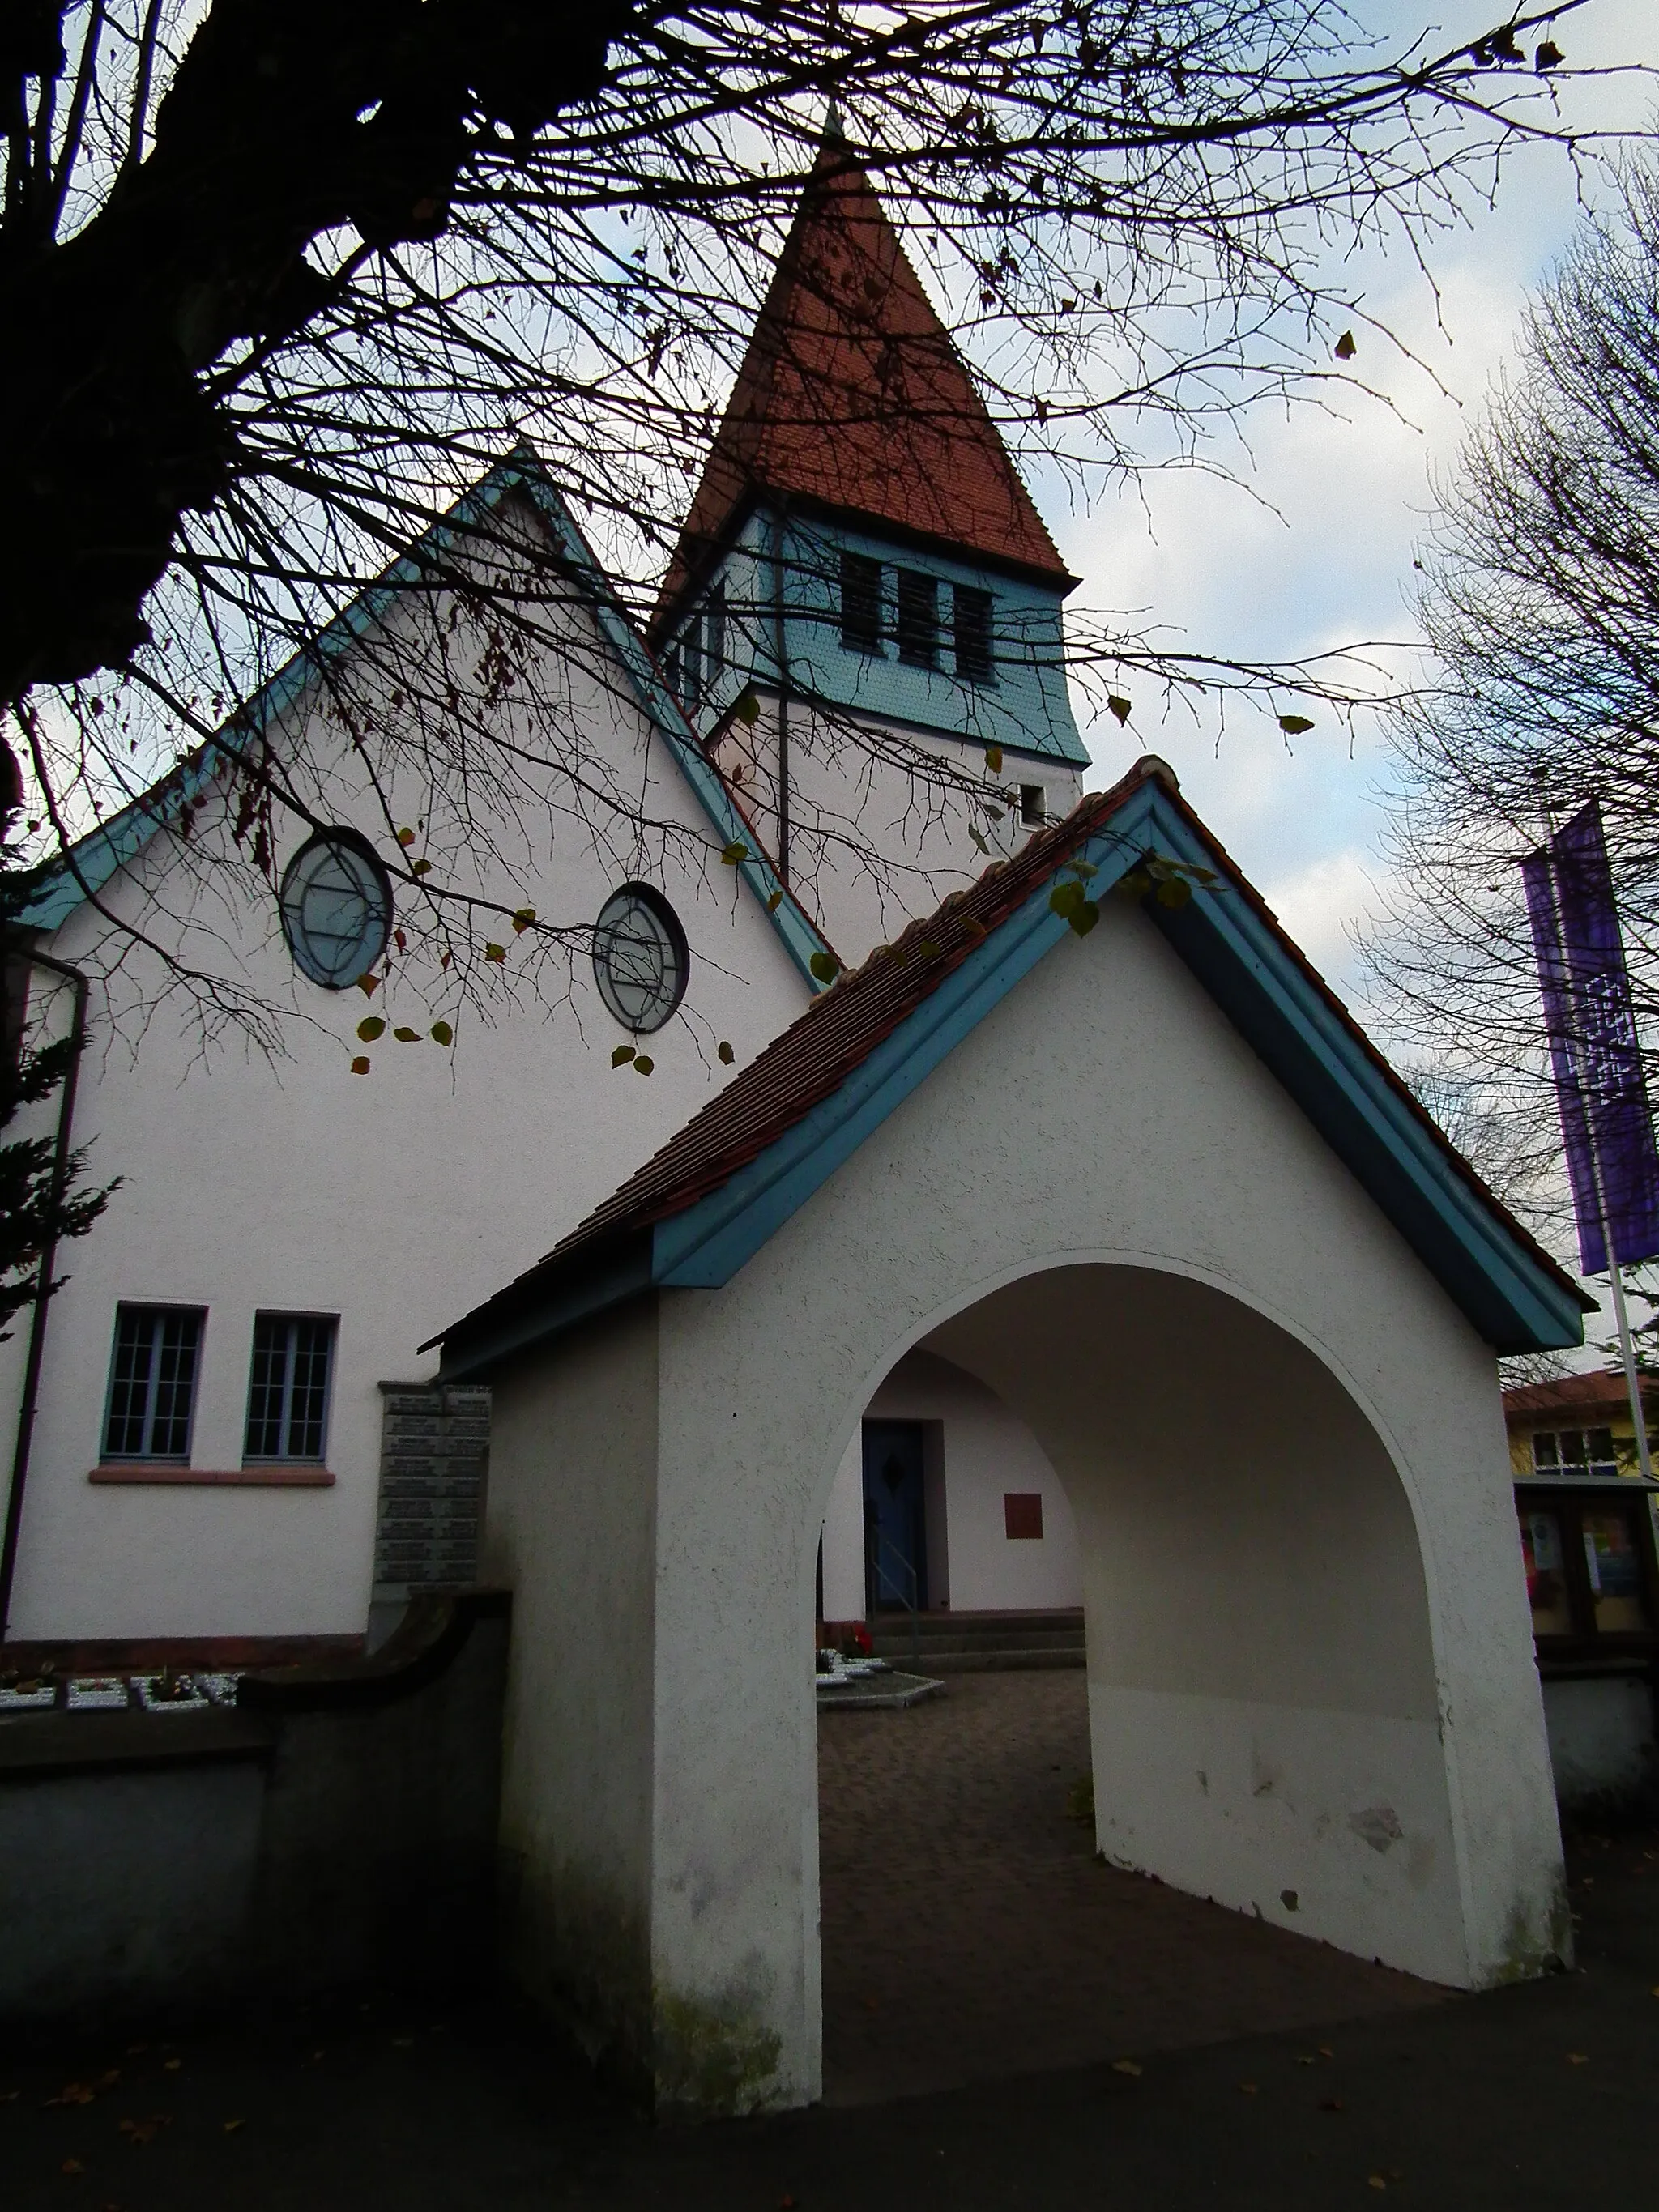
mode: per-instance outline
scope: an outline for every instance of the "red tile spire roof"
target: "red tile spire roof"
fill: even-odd
[[[827,134],[771,284],[661,592],[656,619],[660,623],[751,497],[766,493],[794,497],[1038,574],[1066,588],[1071,578],[954,343],[937,316],[869,179],[839,138]]]

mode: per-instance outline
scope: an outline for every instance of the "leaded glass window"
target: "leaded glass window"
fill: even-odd
[[[256,1317],[245,1449],[246,1461],[321,1462],[324,1458],[330,1385],[336,1324],[331,1317],[261,1315]]]
[[[283,930],[295,963],[307,977],[326,988],[343,989],[356,982],[380,961],[385,951],[392,916],[389,879],[373,854],[349,833],[331,830],[314,837],[296,854],[285,873],[279,898]]]
[[[623,1026],[638,1035],[661,1028],[677,1010],[689,981],[689,950],[684,931],[669,902],[648,885],[624,884],[603,907],[594,926],[593,959],[596,980],[605,1006]]]
[[[110,1461],[188,1461],[204,1313],[198,1310],[123,1305],[118,1308],[102,1456]]]

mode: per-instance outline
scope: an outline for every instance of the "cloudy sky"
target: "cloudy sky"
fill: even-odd
[[[1179,632],[1188,645],[1255,658],[1290,657],[1360,639],[1409,639],[1413,548],[1425,523],[1433,477],[1454,464],[1463,428],[1510,353],[1525,296],[1570,239],[1578,214],[1576,179],[1559,152],[1540,149],[1512,161],[1495,208],[1440,241],[1431,258],[1439,302],[1403,257],[1368,268],[1365,306],[1417,351],[1452,395],[1368,340],[1357,364],[1389,390],[1405,419],[1356,396],[1342,420],[1310,410],[1255,416],[1242,471],[1261,499],[1189,474],[1152,480],[1150,518],[1128,501],[1068,515],[1048,486],[1038,492],[1065,556],[1084,580],[1077,602],[1133,611]],[[1291,750],[1267,717],[1245,708],[1220,738],[1145,699],[1127,734],[1109,721],[1089,731],[1097,782],[1109,781],[1142,750],[1157,750],[1173,763],[1187,793],[1329,980],[1358,1006],[1364,994],[1345,929],[1375,901],[1384,757],[1373,733],[1340,731],[1328,714]],[[1556,33],[1572,61],[1653,59],[1654,0],[1593,0]],[[1651,86],[1630,79],[1573,91],[1570,112],[1589,119],[1640,123],[1652,108]],[[1461,30],[1480,27],[1456,6],[1442,15]],[[1375,24],[1382,10],[1359,0],[1356,15]]]

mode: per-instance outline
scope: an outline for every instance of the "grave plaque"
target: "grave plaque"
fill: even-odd
[[[477,1577],[489,1437],[491,1394],[488,1388],[383,1382],[383,1436],[374,1565],[374,1601],[401,1602],[420,1591],[471,1583]]]

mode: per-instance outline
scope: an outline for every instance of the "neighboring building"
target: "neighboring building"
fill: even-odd
[[[1528,1595],[1559,1796],[1566,1810],[1588,1815],[1652,1803],[1659,1794],[1659,1749],[1656,1749],[1656,1665],[1659,1661],[1659,1552],[1656,1551],[1655,1485],[1641,1480],[1627,1388],[1622,1373],[1601,1371],[1510,1389],[1504,1395]],[[1644,1406],[1650,1432],[1659,1430],[1659,1379],[1644,1382]]]

